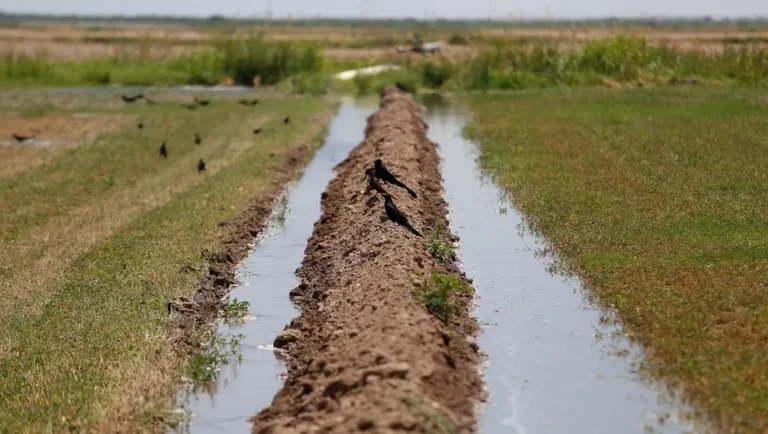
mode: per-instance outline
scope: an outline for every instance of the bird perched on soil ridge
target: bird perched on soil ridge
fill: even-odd
[[[385,193],[383,196],[385,200],[385,211],[388,218],[394,222],[404,227],[417,236],[422,237],[422,234],[411,225],[408,219],[397,207],[392,199],[391,195]]]
[[[405,189],[409,194],[413,198],[417,198],[417,194],[411,189],[403,183],[396,178],[386,167],[381,159],[377,159],[374,163],[374,173],[376,177],[390,184],[393,184],[400,187]]]
[[[368,168],[365,172],[368,183],[368,190],[374,190],[378,193],[383,195],[387,195],[389,194],[380,184],[376,179],[375,172],[375,168]]]

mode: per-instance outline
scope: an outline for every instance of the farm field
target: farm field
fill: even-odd
[[[648,358],[643,370],[681,388],[710,415],[715,426],[725,432],[760,433],[768,427],[768,315],[768,232],[768,205],[765,200],[768,189],[768,105],[765,92],[746,91],[661,89],[624,91],[579,89],[539,91],[471,97],[474,122],[466,132],[480,143],[482,164],[511,194],[515,203],[526,214],[532,227],[550,240],[563,266],[579,275],[601,304],[614,308],[630,336],[646,345]]]
[[[115,92],[96,96],[50,96],[41,101],[31,96],[1,96],[3,124],[3,165],[0,173],[1,293],[5,305],[0,318],[0,423],[3,432],[59,432],[67,430],[143,431],[165,427],[188,354],[171,344],[178,322],[177,315],[169,315],[166,304],[171,298],[193,295],[209,252],[218,252],[232,230],[227,223],[258,205],[262,225],[276,197],[317,149],[334,105],[316,98],[264,98],[254,107],[239,105],[233,97],[214,97],[208,106],[189,111],[179,105],[193,98],[153,93],[154,106],[140,101],[126,106]],[[9,142],[11,132],[37,136],[22,148]],[[167,159],[158,154],[162,142],[167,144]],[[205,171],[199,173],[198,160],[205,161]],[[201,144],[195,144],[193,133],[200,134]],[[292,124],[284,124],[283,116],[290,116]]]

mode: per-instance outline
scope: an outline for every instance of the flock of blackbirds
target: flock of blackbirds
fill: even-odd
[[[201,99],[195,96],[192,103],[182,103],[181,106],[190,110],[195,110],[200,107],[206,107],[212,104],[210,100]],[[142,94],[130,96],[122,94],[121,97],[122,101],[129,104],[136,102],[142,99],[152,106],[158,103]],[[260,101],[257,99],[241,99],[237,102],[242,105],[252,107],[257,105]],[[167,144],[164,140],[160,146],[159,153],[162,158],[168,158],[168,148]],[[198,162],[197,167],[198,173],[203,173],[206,169],[206,162],[201,158]],[[194,144],[201,145],[203,139],[199,133],[195,132],[193,134]],[[20,142],[31,139],[14,134],[14,137]],[[264,129],[260,127],[253,130],[254,135],[258,135]],[[282,122],[286,125],[290,123],[290,117],[285,117]],[[144,129],[144,123],[140,121],[137,126],[140,130]]]
[[[374,160],[374,167],[366,169],[365,174],[368,181],[369,190],[374,190],[384,198],[384,206],[386,215],[388,219],[402,226],[415,235],[422,237],[422,234],[412,226],[407,217],[396,205],[391,195],[381,186],[380,181],[397,186],[406,190],[412,198],[417,198],[417,194],[411,189],[397,178],[392,172],[388,170],[381,159]]]

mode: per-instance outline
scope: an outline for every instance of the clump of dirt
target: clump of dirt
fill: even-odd
[[[274,205],[282,193],[287,183],[294,179],[308,157],[309,151],[306,146],[302,146],[286,154],[281,162],[276,164],[271,170],[278,174],[269,186],[247,210],[238,216],[220,224],[229,230],[223,241],[220,248],[217,252],[203,252],[207,265],[207,270],[202,270],[198,289],[192,298],[180,297],[168,302],[168,311],[181,313],[178,326],[172,340],[175,349],[181,354],[190,354],[198,351],[207,331],[214,325],[220,310],[225,306],[223,300],[236,280],[236,272],[238,265],[247,255],[252,245],[254,238],[261,234],[272,212]],[[201,271],[190,267],[186,271],[195,272]]]
[[[346,432],[473,432],[475,424],[474,404],[484,396],[478,368],[481,356],[469,338],[479,328],[469,313],[471,294],[453,297],[458,308],[446,324],[431,313],[413,296],[414,287],[429,278],[433,271],[460,275],[455,264],[439,264],[426,250],[424,240],[386,218],[383,199],[374,191],[368,191],[364,171],[379,157],[402,182],[418,192],[418,198],[411,198],[406,191],[392,185],[383,185],[416,228],[424,233],[438,227],[447,235],[447,206],[443,199],[437,146],[426,138],[426,127],[411,96],[391,86],[382,92],[380,110],[369,118],[365,138],[337,168],[337,175],[323,194],[323,213],[308,244],[302,265],[298,272],[302,282],[291,294],[302,310],[276,341],[289,356],[287,380],[270,407],[253,418],[253,433]]]

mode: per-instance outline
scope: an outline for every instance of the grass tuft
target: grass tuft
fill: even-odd
[[[428,251],[433,258],[442,264],[446,264],[455,261],[455,247],[451,244],[446,242],[441,239],[439,230],[435,229],[428,233],[428,239],[425,244]]]
[[[473,290],[471,286],[459,276],[443,274],[438,272],[433,272],[431,278],[421,285],[414,288],[414,295],[420,302],[424,304],[428,311],[436,316],[446,323],[455,310],[455,306],[451,298],[455,294],[471,293]]]

